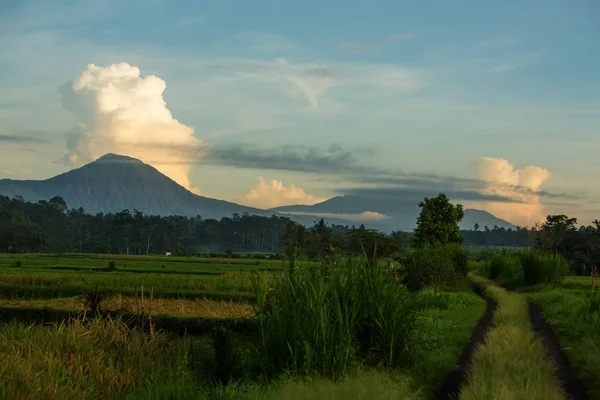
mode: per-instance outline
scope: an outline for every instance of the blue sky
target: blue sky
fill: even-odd
[[[372,177],[382,169],[391,174],[448,176],[447,184],[458,190],[458,178],[484,179],[493,183],[477,189],[519,199],[534,216],[557,213],[573,214],[585,222],[597,217],[595,177],[600,167],[600,77],[600,6],[591,0],[509,1],[327,1],[211,1],[121,0],[97,1],[7,0],[0,7],[0,177],[42,179],[73,167],[60,161],[68,151],[66,135],[82,122],[64,107],[59,87],[81,75],[90,62],[103,67],[122,61],[139,68],[142,76],[155,75],[166,82],[165,105],[180,123],[194,128],[194,135],[212,152],[189,165],[189,179],[204,195],[261,206],[260,195],[287,205],[295,201],[313,202],[339,194],[336,189],[358,184],[376,187],[384,183],[327,171],[328,166],[308,172],[270,165],[268,159],[232,167],[227,156],[217,160],[218,149],[256,150],[277,156],[284,145],[298,153],[310,151],[369,168]],[[533,164],[550,173],[528,198],[509,187],[515,179],[497,179],[489,170],[482,170],[481,157],[507,160],[517,171]],[[490,204],[455,198],[474,207],[485,208],[515,222],[531,223],[534,217],[518,212],[519,204]],[[283,188],[270,184],[271,180],[283,181]],[[333,144],[342,148],[338,153],[329,151]],[[346,160],[335,156],[347,151]],[[256,196],[247,196],[254,187]],[[259,176],[266,182],[261,189]]]

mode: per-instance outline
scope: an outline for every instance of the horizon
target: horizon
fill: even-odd
[[[594,134],[600,124],[600,54],[597,50],[599,6],[586,1],[551,0],[542,7],[512,0],[498,5],[462,0],[462,8],[438,0],[423,4],[396,3],[332,2],[319,8],[320,14],[307,14],[317,3],[299,5],[233,2],[200,4],[151,0],[67,3],[55,1],[27,0],[0,10],[0,35],[0,51],[3,67],[0,82],[5,89],[0,95],[0,178],[44,180],[81,166],[111,152],[143,160],[194,193],[262,209],[298,204],[313,205],[340,195],[361,195],[419,202],[424,192],[442,192],[467,208],[482,210],[516,225],[531,226],[552,214],[568,214],[586,226],[600,214],[594,200],[600,193],[594,186],[600,138]]]

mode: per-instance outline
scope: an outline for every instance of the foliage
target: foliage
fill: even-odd
[[[563,277],[567,275],[569,269],[569,265],[559,253],[551,253],[536,249],[526,249],[519,253],[519,257],[523,275],[523,282],[525,285],[546,284],[556,284],[560,283]]]
[[[417,291],[427,287],[433,287],[435,291],[453,284],[462,277],[466,276],[467,264],[467,259],[463,249],[451,245],[449,246],[426,246],[415,249],[406,256],[402,262],[404,275],[403,280],[407,288],[412,291]]]
[[[455,273],[459,277],[466,277],[469,271],[469,265],[468,267],[469,259],[469,254],[467,250],[459,245],[455,244],[451,244],[447,246],[447,250],[450,254],[450,258],[453,264]]]
[[[348,260],[344,265],[333,265],[326,270],[316,266],[302,268],[295,274],[286,273],[275,277],[267,286],[257,277],[255,281],[259,311],[261,315],[261,350],[272,374],[286,370],[303,375],[318,374],[338,379],[360,362],[376,365],[397,366],[406,360],[406,341],[412,331],[415,319],[414,301],[398,281],[394,281],[386,268],[372,268],[367,261]],[[276,288],[276,295],[266,301],[269,288]]]
[[[433,198],[426,198],[419,204],[421,211],[417,219],[417,226],[415,230],[414,241],[417,246],[432,245],[445,245],[453,243],[460,244],[464,241],[458,224],[464,216],[462,204],[452,205],[446,195],[442,193]]]

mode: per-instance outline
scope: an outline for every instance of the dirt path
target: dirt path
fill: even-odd
[[[474,329],[470,340],[463,349],[461,354],[454,369],[448,373],[443,381],[434,394],[434,399],[444,399],[453,400],[458,398],[461,388],[466,380],[467,374],[470,367],[473,355],[478,346],[484,342],[486,334],[491,326],[497,305],[495,301],[484,296],[483,291],[479,286],[473,284],[473,291],[481,297],[487,302],[487,306],[483,315]]]
[[[582,400],[587,398],[586,393],[586,386],[576,375],[552,330],[546,322],[542,311],[539,306],[530,302],[529,305],[529,316],[535,333],[543,344],[548,358],[552,360],[555,366],[555,372],[556,376],[564,390],[568,400]]]

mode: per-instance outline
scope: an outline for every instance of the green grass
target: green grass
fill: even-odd
[[[411,342],[414,352],[413,362],[404,369],[377,369],[360,367],[334,381],[316,376],[305,378],[284,374],[267,383],[260,377],[231,383],[225,386],[215,386],[211,382],[210,368],[202,365],[213,357],[210,346],[205,337],[179,339],[159,333],[152,337],[130,329],[116,321],[94,321],[85,324],[79,323],[29,326],[15,323],[0,324],[0,373],[3,377],[0,387],[0,398],[19,398],[17,394],[29,399],[96,399],[101,392],[105,398],[154,399],[268,399],[289,398],[293,399],[334,398],[347,399],[387,398],[429,399],[442,378],[452,367],[485,306],[484,302],[471,292],[460,292],[435,295],[431,292],[418,293],[417,321]],[[200,362],[201,369],[193,368]]]
[[[451,371],[463,348],[470,340],[473,329],[483,314],[486,307],[485,301],[471,291],[442,293],[434,294],[432,290],[420,292],[417,300],[420,309],[417,314],[417,323],[413,333],[412,356],[414,361],[410,368],[414,380],[420,387],[422,393],[431,395],[447,374]]]
[[[1,271],[0,280],[0,297],[19,296],[25,298],[35,298],[67,297],[76,295],[90,287],[103,287],[115,294],[128,294],[141,290],[142,286],[147,290],[153,289],[156,296],[175,297],[179,294],[184,295],[196,292],[200,294],[212,292],[249,295],[253,293],[252,285],[249,273],[228,274],[217,276],[194,276],[171,274],[149,273],[141,273],[131,274],[119,271],[113,272],[61,271],[45,271],[41,272],[24,269],[9,269]],[[35,293],[39,289],[39,297]]]
[[[593,295],[591,291],[591,279],[584,277],[567,277],[561,286],[539,286],[527,289],[526,295],[541,308],[547,321],[551,326],[572,366],[577,372],[580,378],[585,381],[589,389],[588,394],[589,398],[600,398],[600,294]]]
[[[466,287],[455,287],[454,291],[435,294],[429,290],[409,294],[386,268],[354,259],[342,268],[323,270],[311,263],[300,262],[294,280],[278,270],[284,265],[279,261],[234,259],[207,259],[191,257],[77,255],[0,255],[0,320],[9,321],[0,324],[0,398],[63,399],[127,398],[132,399],[210,399],[407,398],[422,399],[431,398],[436,387],[452,368],[485,307],[485,303]],[[83,307],[78,297],[91,288],[103,288],[108,297],[101,309],[112,310],[129,304],[129,314],[124,314],[122,324],[118,319],[82,320]],[[154,337],[139,331],[127,319],[140,312],[139,301],[142,285],[147,296],[152,290],[153,300],[145,303],[144,312],[151,310],[158,330]],[[209,334],[216,327],[233,333],[233,344],[212,347]],[[262,320],[262,332],[253,307],[269,312]],[[213,378],[223,376],[226,384],[216,384]],[[115,260],[116,271],[108,270],[110,260]],[[36,325],[24,325],[16,321],[38,321]],[[21,268],[10,267],[19,260],[23,263]],[[266,281],[277,290],[269,292]],[[258,305],[249,305],[258,295]]]
[[[487,334],[485,343],[477,348],[473,358],[473,365],[468,374],[468,383],[462,388],[460,398],[465,400],[486,399],[564,399],[565,395],[554,375],[553,366],[546,357],[543,346],[535,336],[529,320],[527,299],[523,294],[509,293],[489,280],[481,277],[471,276],[474,282],[484,288],[486,294],[498,302],[498,307],[495,313],[492,327]]]
[[[242,272],[250,272],[256,270],[277,270],[282,269],[284,261],[276,260],[234,259],[193,257],[139,256],[84,254],[64,254],[60,255],[38,254],[0,254],[0,268],[11,268],[17,261],[21,261],[22,268],[35,270],[60,268],[101,269],[108,268],[109,262],[114,261],[117,269],[125,271],[184,272],[192,273],[197,272],[221,273]],[[302,266],[307,262],[301,262]]]

